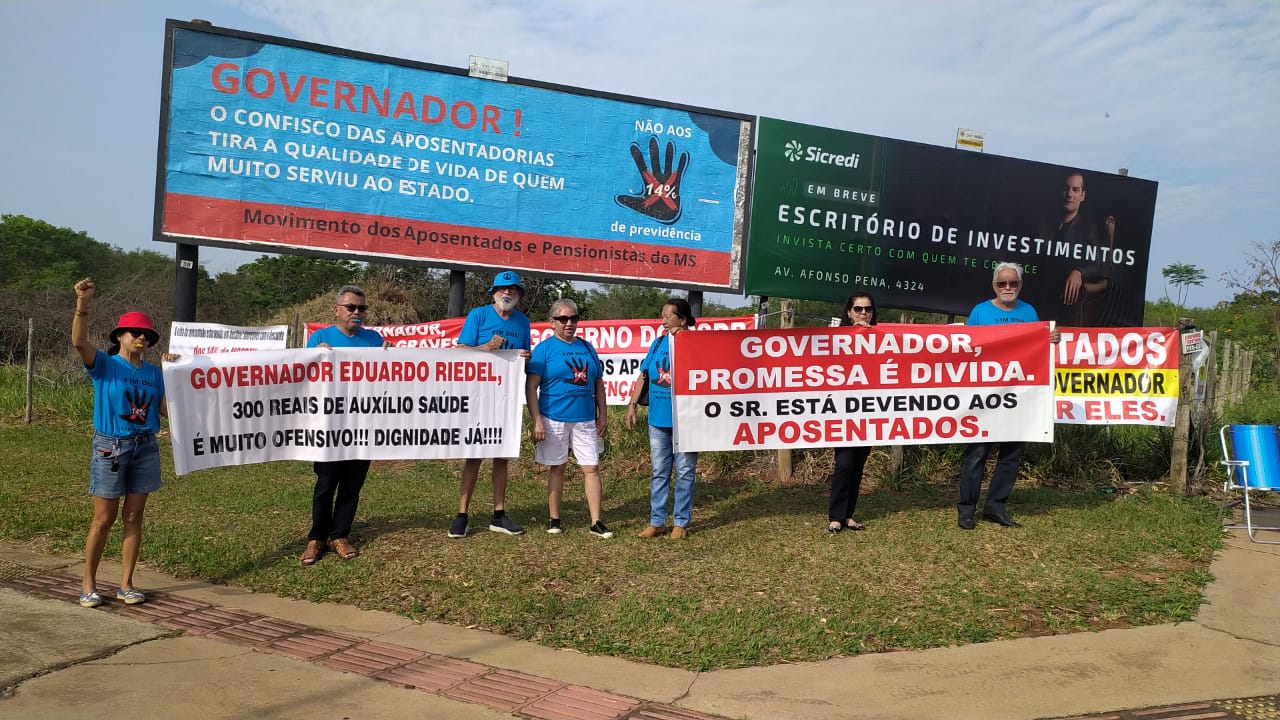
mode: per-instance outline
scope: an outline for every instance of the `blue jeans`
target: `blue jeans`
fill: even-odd
[[[671,474],[675,465],[673,524],[678,527],[687,527],[691,520],[696,473],[697,453],[677,453],[673,451],[673,429],[649,425],[649,433],[651,462],[653,470],[651,482],[651,509],[650,524],[659,527],[665,526],[668,515],[667,506],[672,481]]]
[[[120,438],[95,432],[90,472],[90,491],[92,495],[108,499],[116,499],[131,494],[148,494],[161,488],[161,464],[157,441],[153,433]]]

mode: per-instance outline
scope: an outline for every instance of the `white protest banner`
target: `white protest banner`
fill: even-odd
[[[1175,421],[1179,392],[1178,332],[1172,328],[1063,328],[1059,344],[1055,348],[1055,421],[1059,423],[1108,425],[1117,424],[1148,425],[1172,427]]]
[[[639,372],[639,367],[651,343],[661,333],[661,322],[657,320],[615,320],[581,321],[576,335],[594,346],[604,366],[603,377],[608,405],[626,405]],[[410,325],[367,326],[379,333],[395,347],[455,347],[464,318],[452,318],[444,320]],[[745,316],[700,318],[692,329],[696,331],[727,330],[746,330],[755,328],[755,316]],[[534,322],[531,328],[531,343],[533,347],[554,333],[550,322]],[[308,334],[327,326],[327,323],[307,323]]]
[[[674,340],[672,374],[676,444],[681,452],[724,450],[1017,441],[1053,441],[1053,394],[1048,322],[996,326],[900,325],[679,334]]]
[[[316,348],[197,356],[163,366],[176,472],[180,475],[203,468],[281,460],[330,461],[350,459],[426,459],[518,457],[520,443],[524,360],[514,351],[485,352],[464,349]]]
[[[211,323],[183,322],[174,321],[171,326],[171,334],[168,352],[187,357],[191,356],[232,352],[285,349],[287,345],[288,326],[284,325],[245,327]]]

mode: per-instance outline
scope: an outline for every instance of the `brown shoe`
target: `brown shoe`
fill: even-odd
[[[324,542],[320,540],[313,539],[309,540],[303,552],[300,557],[300,563],[305,566],[309,566],[313,565],[321,558],[324,553],[326,548]]]
[[[359,552],[357,548],[345,538],[338,538],[330,541],[330,548],[340,557],[345,560],[349,560],[358,556]]]
[[[659,526],[649,525],[637,534],[637,537],[642,538],[652,538],[660,535],[664,533],[665,529]]]
[[[674,526],[671,530],[669,537],[670,540],[678,540],[686,538],[687,533],[686,528],[679,526]]]

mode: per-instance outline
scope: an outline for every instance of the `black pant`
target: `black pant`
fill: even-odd
[[[864,467],[870,452],[870,447],[857,447],[835,448],[834,453],[835,465],[833,473],[830,478],[829,521],[843,523],[846,518],[853,518],[863,477]]]
[[[975,512],[985,471],[986,461],[993,450],[998,450],[998,456],[982,512],[990,514],[1004,514],[1006,501],[1014,487],[1022,454],[1026,446],[1026,442],[1006,442],[1002,443],[976,443],[968,445],[963,459],[959,492],[958,513],[963,516],[972,516]]]
[[[360,493],[370,466],[369,460],[347,460],[332,462],[315,462],[313,466],[317,478],[313,493],[312,514],[312,526],[307,538],[325,541],[348,537],[356,514]]]

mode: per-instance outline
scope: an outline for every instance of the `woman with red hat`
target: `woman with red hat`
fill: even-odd
[[[91,608],[103,604],[96,587],[96,574],[108,535],[123,501],[122,578],[115,598],[129,605],[145,602],[145,595],[132,584],[141,542],[143,514],[148,494],[161,487],[160,458],[155,435],[160,426],[159,415],[168,415],[161,369],[142,360],[143,351],[161,339],[146,313],[125,312],[109,335],[110,348],[103,353],[88,339],[87,324],[88,308],[96,287],[88,277],[74,284],[77,300],[70,339],[94,384],[94,433],[90,480],[94,512],[86,542],[86,559],[79,604]]]

